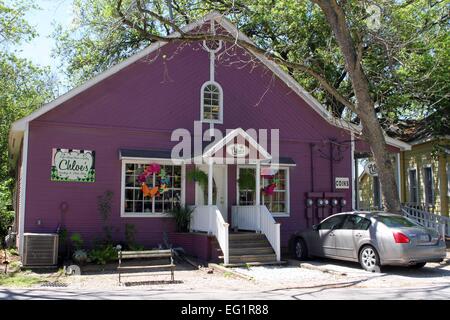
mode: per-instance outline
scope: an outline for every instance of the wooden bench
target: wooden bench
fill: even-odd
[[[174,271],[176,266],[173,261],[173,252],[172,248],[167,250],[159,250],[137,251],[124,251],[118,250],[118,258],[119,262],[117,268],[119,276],[119,284],[121,284],[121,273],[128,271],[134,271],[154,269],[170,269],[171,273],[171,281],[174,282]],[[168,258],[168,264],[148,265],[124,265],[122,260],[135,259],[161,259],[164,258]]]

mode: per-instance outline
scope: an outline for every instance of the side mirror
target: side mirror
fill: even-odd
[[[314,231],[318,231],[319,229],[319,225],[316,224],[312,226],[312,230]]]

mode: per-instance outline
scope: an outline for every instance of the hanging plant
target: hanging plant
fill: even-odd
[[[241,190],[247,190],[254,191],[256,187],[255,176],[255,174],[253,170],[249,169],[243,169],[239,174],[239,180],[238,178],[239,188]]]
[[[199,184],[203,191],[204,197],[204,202],[206,202],[208,197],[207,193],[208,191],[208,177],[207,173],[206,173],[201,170],[197,168],[195,168],[187,173],[186,176],[189,181],[196,182]],[[214,179],[213,180],[213,199],[215,199],[216,191],[216,187]]]

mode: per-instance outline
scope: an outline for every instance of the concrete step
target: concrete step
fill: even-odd
[[[287,261],[271,261],[267,262],[258,262],[240,263],[230,263],[223,266],[225,267],[238,267],[255,266],[274,265],[282,265],[287,264]]]
[[[271,246],[263,246],[265,247],[236,248],[229,248],[229,252],[230,256],[245,255],[254,255],[267,254],[271,254],[275,253]]]

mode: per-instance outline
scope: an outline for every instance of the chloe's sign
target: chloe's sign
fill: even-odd
[[[64,181],[87,182],[95,182],[95,151],[85,150],[68,149],[52,148],[52,157],[51,180],[54,181]]]

